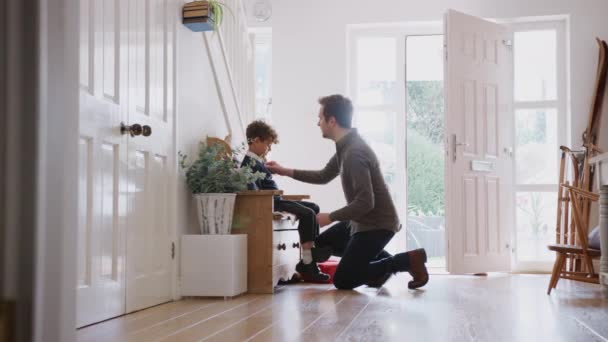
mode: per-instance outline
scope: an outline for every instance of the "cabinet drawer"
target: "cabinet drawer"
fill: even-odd
[[[273,260],[272,265],[275,266],[283,264],[293,263],[294,265],[300,260],[300,251],[299,234],[297,230],[287,230],[283,231],[273,231]]]
[[[273,213],[273,230],[286,230],[297,229],[298,225],[298,221],[295,215],[281,212],[282,213]]]

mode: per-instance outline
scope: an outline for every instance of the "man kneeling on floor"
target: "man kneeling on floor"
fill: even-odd
[[[393,273],[407,271],[414,278],[407,284],[410,289],[422,287],[428,282],[429,277],[425,264],[427,259],[425,249],[418,249],[392,256],[383,249],[401,227],[396,210],[379,166],[379,162],[374,152],[360,136],[355,128],[351,128],[353,109],[351,101],[342,95],[332,95],[319,99],[318,125],[324,138],[333,140],[336,144],[336,152],[323,169],[319,171],[309,171],[288,169],[273,161],[266,163],[266,167],[273,173],[290,177],[300,181],[315,184],[325,184],[340,175],[347,205],[331,213],[317,213],[317,221],[321,227],[334,222],[338,222],[319,235],[315,241],[316,247],[331,247],[333,255],[341,257],[333,279],[334,285],[340,289],[352,289],[364,284],[374,287],[381,287]]]

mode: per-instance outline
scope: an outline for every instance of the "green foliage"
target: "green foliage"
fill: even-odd
[[[445,193],[443,141],[444,131],[444,104],[443,83],[439,81],[408,81],[407,86],[407,150],[408,216],[443,216],[445,209],[444,199]]]
[[[407,129],[407,158],[408,216],[439,216],[444,215],[444,198],[445,194],[444,177],[444,166],[443,153],[440,145],[432,143],[429,139],[413,129]]]
[[[439,144],[443,142],[444,122],[444,105],[443,82],[437,81],[409,81],[407,83],[408,127],[417,131],[428,138],[433,144]]]
[[[233,16],[234,16],[230,7],[223,3],[217,0],[208,0],[210,8],[213,13],[214,17],[213,24],[214,22],[214,26],[213,28],[214,32],[217,32],[217,30],[223,21],[225,10],[226,10]]]
[[[189,188],[193,194],[206,193],[235,193],[241,191],[247,190],[247,185],[265,177],[265,174],[261,172],[253,172],[250,166],[238,167],[238,162],[225,155],[224,147],[218,144],[208,145],[201,143],[198,157],[191,165],[186,162],[187,156],[179,152],[179,160],[181,168],[185,170],[186,181]],[[233,155],[239,154],[243,148],[232,150]]]

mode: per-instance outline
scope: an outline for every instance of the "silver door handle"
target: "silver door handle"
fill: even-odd
[[[453,161],[454,163],[457,159],[457,148],[458,146],[462,146],[469,147],[470,145],[469,143],[465,142],[458,142],[457,139],[456,134],[453,134],[452,137],[452,151]]]

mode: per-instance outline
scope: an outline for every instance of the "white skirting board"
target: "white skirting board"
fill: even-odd
[[[232,297],[247,292],[247,235],[241,234],[235,235],[183,235],[181,241],[181,295],[186,296],[215,296]]]

